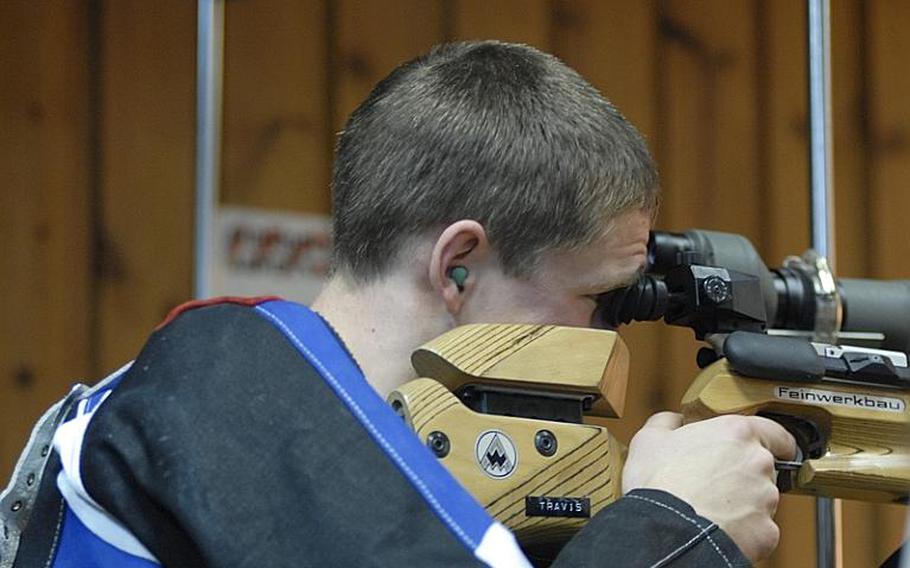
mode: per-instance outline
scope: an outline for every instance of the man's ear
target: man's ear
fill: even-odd
[[[429,266],[429,278],[433,290],[441,296],[449,312],[454,315],[460,311],[465,299],[471,292],[476,282],[476,274],[480,269],[481,264],[489,257],[490,249],[485,230],[481,224],[472,220],[460,220],[446,227],[435,243]],[[452,270],[456,267],[462,267],[453,274]]]

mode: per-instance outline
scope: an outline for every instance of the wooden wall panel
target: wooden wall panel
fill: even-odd
[[[390,0],[386,2],[361,2],[357,0],[338,0],[333,3],[331,26],[334,69],[332,84],[333,115],[332,122],[334,129],[340,130],[349,115],[366,97],[376,83],[398,65],[419,55],[446,39],[448,27],[446,4],[439,2],[427,2],[419,0]]]
[[[17,1],[0,3],[0,209],[0,478],[3,486],[36,418],[55,400],[65,395],[70,385],[91,373],[91,294],[89,174],[89,113],[88,86],[89,19],[87,2],[35,2]]]
[[[882,278],[910,278],[910,239],[906,238],[907,217],[910,210],[910,105],[910,75],[907,71],[907,56],[910,52],[910,38],[906,32],[910,23],[910,6],[903,2],[892,0],[864,3],[868,20],[867,34],[868,48],[867,56],[870,142],[872,148],[869,185],[866,196],[872,207],[872,218],[867,234],[876,245],[870,253],[872,261],[870,276]]]
[[[455,40],[483,40],[490,39],[527,44],[548,51],[550,44],[550,6],[548,0],[453,0],[452,28]]]
[[[863,0],[839,0],[832,3],[831,11],[832,41],[832,96],[834,139],[834,155],[836,270],[839,275],[857,277],[869,276],[872,265],[871,251],[876,248],[874,233],[869,233],[873,205],[868,198],[870,167],[870,147],[868,117],[869,104],[866,53],[866,18]]]
[[[757,44],[759,55],[754,71],[758,82],[757,118],[759,199],[758,209],[761,213],[760,233],[755,242],[769,266],[780,266],[786,256],[801,253],[810,246],[809,213],[809,187],[807,113],[807,63],[804,54],[806,43],[806,15],[804,5],[792,2],[759,3],[755,12]]]
[[[636,2],[605,2],[594,0],[557,0],[553,5],[552,52],[574,69],[599,90],[633,123],[650,143],[656,138],[657,98],[655,94],[657,55],[657,8],[655,0],[644,0]]]
[[[101,149],[103,157],[101,199],[102,270],[98,284],[100,293],[98,344],[102,369],[112,370],[135,356],[150,331],[172,307],[191,298],[192,239],[195,121],[195,3],[178,0],[155,1],[132,0],[105,3],[102,20]]]
[[[227,3],[223,197],[225,203],[326,213],[333,134],[377,81],[397,65],[448,39],[489,38],[524,42],[556,53],[598,87],[643,131],[659,161],[665,192],[658,227],[670,229],[701,227],[740,232],[752,238],[770,265],[808,246],[804,6],[789,1],[575,0],[467,0],[362,2],[357,0],[246,0]],[[0,74],[5,80],[0,88],[0,175],[0,393],[0,473],[5,474],[37,412],[59,397],[72,377],[113,368],[132,356],[164,312],[190,295],[195,97],[195,3],[182,0],[35,2],[0,2]],[[906,278],[910,242],[900,233],[910,201],[908,75],[905,71],[910,5],[896,1],[834,0],[833,7],[835,170],[840,275]],[[678,407],[679,396],[695,376],[694,354],[698,347],[689,330],[644,323],[625,331],[633,350],[633,373],[626,416],[613,429],[627,439],[651,411]],[[895,548],[907,509],[845,503],[845,567],[875,565]],[[808,498],[785,497],[778,518],[784,533],[780,549],[764,566],[811,566],[814,562],[814,505]],[[99,6],[101,26],[93,37],[91,6]],[[98,274],[92,270],[94,234],[99,235]],[[89,60],[94,44],[101,44],[99,61]],[[97,83],[91,82],[92,65],[98,65]],[[99,178],[90,169],[100,157]],[[96,84],[101,98],[90,97]]]
[[[225,15],[223,177],[220,200],[224,203],[327,214],[330,209],[329,187],[332,141],[327,83],[329,74],[327,17],[328,9],[325,1],[300,2],[296,0],[247,0],[227,3]]]
[[[757,119],[756,40],[753,3],[713,0],[698,3],[669,1],[663,7],[662,32],[672,59],[685,59],[688,73],[684,75],[668,60],[665,69],[672,77],[666,85],[667,115],[675,112],[674,98],[681,97],[692,102],[694,111],[677,118],[681,123],[673,135],[678,143],[661,148],[660,158],[680,162],[673,153],[685,145],[694,145],[698,154],[695,161],[686,164],[686,178],[665,177],[667,201],[686,208],[685,226],[676,225],[671,228],[689,228],[694,220],[709,223],[716,229],[739,232],[756,241],[760,238],[762,218],[755,212],[760,211],[758,185],[757,143],[758,123]],[[690,218],[693,211],[698,211],[697,219]]]
[[[910,7],[902,1],[863,2],[864,16],[858,19],[865,22],[865,90],[868,107],[867,141],[869,153],[865,195],[858,195],[854,203],[867,203],[870,207],[864,234],[868,243],[866,253],[869,261],[867,277],[909,279],[910,240],[906,238],[907,214],[910,209],[910,106],[910,76],[906,69],[907,55],[910,51],[910,40],[906,33],[910,20]],[[907,513],[906,507],[859,505],[867,510],[865,525],[871,526],[874,539],[869,541],[870,560],[879,562],[890,554],[901,540]],[[846,523],[849,529],[851,520],[848,515]]]

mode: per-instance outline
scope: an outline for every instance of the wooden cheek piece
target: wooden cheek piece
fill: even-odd
[[[620,475],[626,448],[603,427],[595,424],[563,422],[474,412],[456,395],[469,385],[531,392],[542,399],[569,396],[589,399],[586,417],[619,417],[625,401],[629,359],[628,349],[617,333],[600,330],[532,325],[481,324],[460,327],[428,343],[413,354],[412,363],[420,378],[405,384],[389,396],[389,402],[446,467],[496,519],[512,530],[523,545],[530,548],[556,546],[568,540],[591,516],[621,495]]]

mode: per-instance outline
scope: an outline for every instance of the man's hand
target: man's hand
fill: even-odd
[[[774,463],[775,457],[784,460],[795,459],[796,447],[793,437],[780,425],[765,418],[750,416],[723,416],[682,426],[682,416],[668,411],[652,416],[632,440],[623,472],[623,493],[640,488],[664,490],[689,503],[698,514],[718,524],[734,541],[745,555],[754,562],[766,557],[778,546],[779,530],[773,519],[779,500]]]

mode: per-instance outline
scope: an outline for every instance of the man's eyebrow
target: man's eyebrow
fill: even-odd
[[[644,274],[646,270],[647,265],[642,263],[636,271],[628,276],[617,283],[616,287],[628,287],[638,282],[638,281]]]
[[[614,280],[608,280],[602,281],[602,285],[596,287],[600,290],[596,294],[603,294],[611,291],[630,287],[638,282],[641,277],[645,274],[647,267],[647,263],[643,263],[637,270],[622,278],[618,278]]]

